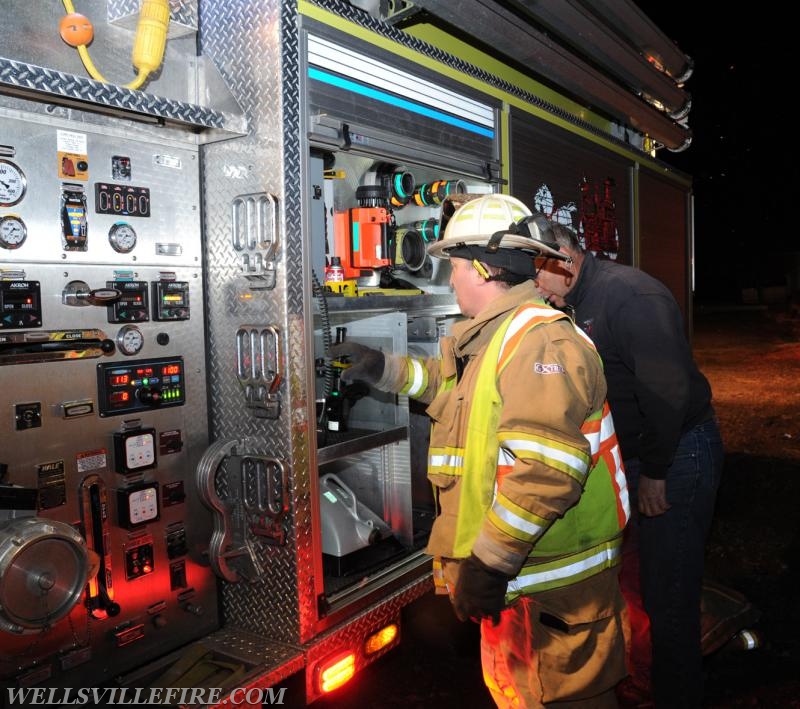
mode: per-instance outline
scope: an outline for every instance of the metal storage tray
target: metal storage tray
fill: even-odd
[[[326,445],[318,449],[317,459],[319,466],[341,458],[400,441],[408,439],[408,426],[398,426],[382,430],[352,429],[345,432],[328,432],[329,437]]]

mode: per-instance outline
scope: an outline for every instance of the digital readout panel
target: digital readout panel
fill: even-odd
[[[97,365],[99,414],[101,417],[118,415],[129,413],[184,405],[186,396],[185,391],[184,361],[179,357],[136,361],[129,363],[106,363]]]

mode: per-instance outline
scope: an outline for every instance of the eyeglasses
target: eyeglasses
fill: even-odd
[[[552,257],[539,256],[534,259],[536,274],[535,278],[538,278],[542,271],[545,271],[554,275],[561,276],[566,276],[571,274],[565,267],[565,261]]]

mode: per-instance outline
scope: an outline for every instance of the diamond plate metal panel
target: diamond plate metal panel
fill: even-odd
[[[286,678],[303,669],[305,662],[302,649],[272,641],[267,641],[253,634],[242,631],[234,632],[223,630],[203,640],[203,644],[224,655],[246,663],[253,669],[237,682],[241,689],[236,696],[238,707],[261,707],[262,703],[253,704],[241,699],[247,697],[251,689],[265,690],[271,687],[279,687]],[[215,706],[226,709],[232,705],[224,699]]]
[[[170,21],[168,39],[183,36],[197,31],[198,25],[198,15],[197,0],[170,0],[169,4],[170,10]],[[135,29],[142,0],[108,0],[107,7],[107,17],[109,22],[124,27]]]
[[[55,70],[0,57],[0,86],[26,92],[33,98],[43,98],[57,103],[61,100],[93,105],[108,109],[113,109],[197,127],[225,129],[237,133],[242,131],[241,118],[200,106],[132,90]]]
[[[212,437],[247,439],[248,454],[274,456],[288,463],[291,498],[285,545],[272,545],[257,537],[251,541],[266,575],[256,584],[223,584],[223,611],[227,622],[287,643],[298,643],[316,616],[310,545],[309,443],[307,355],[305,351],[306,309],[301,228],[299,110],[296,3],[272,0],[222,6],[218,3],[203,3],[200,9],[200,27],[214,29],[200,34],[201,50],[214,62],[246,116],[251,132],[247,137],[203,147],[206,250],[208,269],[208,342],[212,362],[220,363],[209,371]],[[280,331],[286,377],[276,392],[282,411],[277,419],[256,418],[248,408],[236,371],[236,332],[243,324],[272,324]],[[272,194],[278,206],[280,237],[275,259],[275,285],[271,290],[253,290],[242,269],[232,223],[233,205],[245,195]]]
[[[269,640],[253,633],[241,630],[223,629],[211,634],[203,639],[203,644],[216,652],[251,666],[259,666],[266,668],[281,666],[290,663],[291,671],[295,671],[301,668],[303,664],[302,650],[298,647]]]

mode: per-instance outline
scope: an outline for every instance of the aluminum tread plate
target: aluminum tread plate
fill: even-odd
[[[212,366],[209,370],[211,439],[234,438],[248,441],[246,453],[281,458],[289,473],[290,509],[284,523],[285,545],[276,545],[253,535],[250,540],[265,574],[257,583],[222,584],[222,603],[225,622],[289,644],[298,644],[312,634],[316,618],[316,593],[312,564],[309,443],[307,429],[305,292],[302,242],[297,3],[278,0],[259,0],[245,4],[200,3],[200,44],[203,54],[213,61],[245,115],[251,133],[241,138],[203,146],[204,231],[206,235],[208,344]],[[275,326],[281,333],[284,372],[288,373],[277,392],[281,409],[278,419],[256,418],[247,406],[232,362],[236,362],[236,332],[242,325]],[[252,290],[241,269],[242,253],[235,248],[231,236],[231,207],[238,196],[261,193],[272,195],[278,204],[279,244],[275,259],[275,287],[267,290]],[[225,480],[218,474],[216,486],[224,491]]]
[[[60,100],[75,103],[98,106],[110,110],[165,120],[200,128],[241,131],[241,118],[193,104],[169,99],[111,84],[104,83],[80,76],[6,58],[0,56],[0,87],[11,89],[16,93],[33,94],[47,98],[58,104]]]

